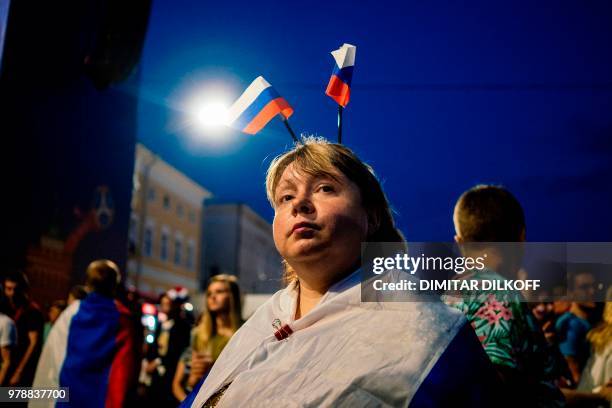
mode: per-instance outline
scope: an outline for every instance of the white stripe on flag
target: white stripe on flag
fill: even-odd
[[[331,53],[340,69],[351,66],[354,66],[355,60],[356,50],[356,46],[350,45],[352,44],[345,43],[340,48],[336,50],[331,52]]]
[[[261,92],[271,86],[261,75],[254,80],[233,105],[229,108],[228,115],[228,124],[230,125],[237,120],[244,111],[254,102]]]
[[[80,309],[81,300],[76,300],[62,312],[52,327],[47,339],[43,347],[38,363],[32,387],[40,388],[60,387],[59,378],[61,369],[65,359],[67,347],[67,342],[70,330],[72,319]],[[51,408],[55,406],[55,401],[50,399],[46,400],[30,400],[29,405],[30,408],[47,407]]]

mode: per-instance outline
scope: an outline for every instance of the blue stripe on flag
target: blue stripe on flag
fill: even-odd
[[[191,408],[206,378],[202,378],[194,388],[180,404],[178,408]]]
[[[337,64],[336,64],[332,73],[332,75],[336,75],[339,79],[350,87],[353,74],[354,66],[351,66],[340,69]]]
[[[66,356],[60,372],[60,387],[70,387],[70,403],[58,403],[57,406],[70,406],[105,407],[110,368],[116,349],[116,337],[119,326],[119,313],[112,299],[93,293],[81,301],[79,310],[72,318],[68,335]]]
[[[269,102],[281,96],[272,86],[270,86],[261,92],[253,102],[253,103],[246,108],[242,113],[230,126],[241,130],[245,128]]]

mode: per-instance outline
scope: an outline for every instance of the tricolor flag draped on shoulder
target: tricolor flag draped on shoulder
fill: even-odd
[[[269,121],[277,115],[281,113],[285,120],[293,114],[293,109],[283,97],[261,76],[255,79],[238,99],[230,108],[228,114],[228,126],[238,129],[247,134],[255,134],[261,130]]]
[[[343,107],[346,107],[350,99],[350,89],[354,67],[356,51],[356,46],[345,43],[343,46],[331,53],[335,61],[335,65],[329,82],[326,90],[326,94]]]
[[[69,403],[51,400],[30,400],[29,407],[54,407],[63,406],[86,407],[120,407],[127,406],[130,393],[136,384],[140,361],[138,357],[140,346],[130,310],[117,301],[93,292],[84,299],[75,301],[62,313],[53,326],[45,343],[38,364],[33,386],[37,389],[67,387]]]

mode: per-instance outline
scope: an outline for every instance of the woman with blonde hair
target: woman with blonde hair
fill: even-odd
[[[592,346],[591,355],[582,373],[580,381],[577,390],[584,392],[590,392],[598,394],[609,402],[612,400],[612,301],[607,301],[604,308],[603,321],[588,333],[587,338]],[[608,299],[612,299],[612,287],[608,292]]]
[[[274,210],[273,235],[276,247],[284,260],[289,284],[260,307],[232,338],[201,386],[184,401],[182,406],[202,407],[271,406],[419,406],[494,406],[488,395],[495,391],[491,380],[495,375],[473,331],[462,315],[440,303],[361,302],[361,244],[379,246],[385,242],[404,242],[402,234],[396,229],[387,199],[372,169],[346,147],[310,137],[272,162],[266,178],[267,196]]]
[[[212,276],[206,294],[206,307],[201,316],[199,322],[192,331],[191,343],[179,361],[175,374],[172,387],[174,396],[181,402],[212,366],[229,340],[242,324],[240,291],[236,276],[225,274]]]

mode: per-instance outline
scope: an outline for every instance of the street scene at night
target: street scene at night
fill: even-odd
[[[0,276],[0,406],[137,407],[612,407],[612,3],[605,1],[484,2],[416,1],[275,3],[144,0],[71,0],[60,2],[0,0],[0,133],[5,141],[4,235]]]

